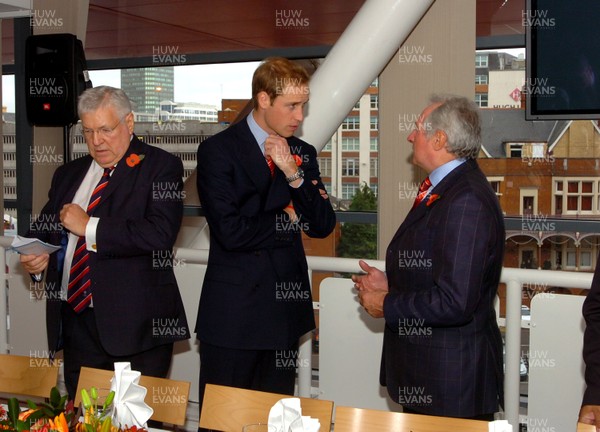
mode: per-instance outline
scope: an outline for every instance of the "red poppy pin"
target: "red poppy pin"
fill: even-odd
[[[426,203],[426,205],[427,207],[431,205],[436,201],[439,199],[440,199],[440,195],[436,194],[430,194]]]
[[[293,153],[293,157],[297,166],[300,166],[302,164],[302,160],[301,156],[294,154]]]
[[[138,155],[134,153],[132,153],[126,158],[126,162],[129,167],[133,167],[138,164],[144,159],[145,155],[143,154]]]

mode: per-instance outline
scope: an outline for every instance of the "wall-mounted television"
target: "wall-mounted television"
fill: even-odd
[[[522,23],[526,31],[526,60],[527,64],[526,81],[522,90],[526,92],[526,119],[531,120],[572,119],[600,119],[600,0],[527,0],[526,7],[522,14]]]

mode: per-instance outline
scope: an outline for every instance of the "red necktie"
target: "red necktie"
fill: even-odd
[[[266,159],[268,167],[269,167],[272,179],[275,175],[275,164],[269,155]]]
[[[67,294],[67,301],[73,308],[76,313],[80,313],[90,305],[92,297],[91,288],[90,269],[88,264],[89,256],[86,246],[85,235],[79,237],[73,256],[70,272]],[[88,215],[92,215],[94,209],[100,201],[101,195],[108,184],[112,168],[105,168],[101,178],[91,195],[87,209]]]
[[[413,208],[417,207],[426,196],[427,196],[429,189],[432,185],[431,181],[430,181],[429,177],[426,177],[421,184],[419,188],[418,193],[413,204]]]

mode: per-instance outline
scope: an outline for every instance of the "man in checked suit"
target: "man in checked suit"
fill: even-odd
[[[183,168],[180,160],[167,152],[142,142],[133,133],[134,120],[130,102],[123,90],[104,86],[86,90],[79,98],[78,111],[89,154],[59,167],[54,174],[47,201],[29,234],[56,245],[63,245],[63,249],[51,255],[21,255],[21,262],[26,271],[41,278],[45,272],[45,287],[47,294],[47,326],[49,350],[63,349],[66,386],[70,397],[74,398],[81,365],[112,370],[115,361],[126,361],[144,375],[166,377],[170,366],[174,341],[189,338],[189,330],[173,269],[172,249],[180,226],[183,212],[182,181]],[[77,281],[86,281],[73,291],[75,272],[80,269],[82,275]],[[108,181],[103,187],[98,187],[105,172]],[[90,201],[96,201],[95,207],[90,211]]]
[[[386,254],[386,273],[382,272],[361,260],[359,264],[367,275],[353,276],[360,302],[371,316],[385,319],[381,381],[394,401],[402,405],[404,412],[444,416],[492,420],[502,398],[503,378],[502,340],[496,321],[494,303],[502,267],[505,233],[502,215],[497,198],[475,160],[481,148],[480,123],[476,105],[461,96],[433,97],[430,104],[420,115],[408,140],[413,146],[413,163],[426,171],[431,184],[423,193],[423,199],[413,207],[389,244]]]
[[[207,269],[202,289],[196,329],[200,345],[200,403],[203,398],[205,384],[210,383],[288,394],[293,394],[295,378],[298,339],[315,327],[311,293],[301,231],[312,237],[323,238],[330,234],[335,226],[335,215],[321,180],[314,147],[293,136],[303,119],[303,110],[309,99],[308,76],[304,68],[284,58],[270,58],[261,63],[254,74],[252,84],[253,111],[244,119],[203,142],[198,149],[197,185],[200,199],[210,230],[210,249]]]

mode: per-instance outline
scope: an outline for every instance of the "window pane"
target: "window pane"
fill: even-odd
[[[578,209],[578,197],[569,196],[567,199],[567,210],[570,211],[577,211]]]
[[[568,192],[571,193],[578,193],[579,191],[579,182],[568,182]]]
[[[590,252],[582,251],[580,255],[580,266],[585,267],[591,267],[592,262],[591,258],[591,254]]]
[[[567,266],[571,267],[575,267],[576,265],[576,253],[572,251],[568,251],[567,254]]]

